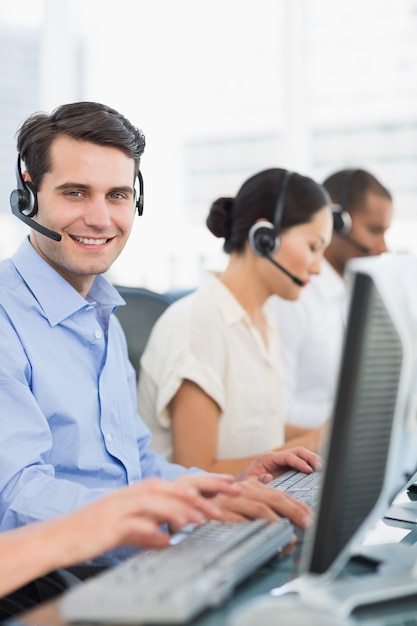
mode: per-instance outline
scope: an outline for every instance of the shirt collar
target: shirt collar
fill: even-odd
[[[96,276],[92,287],[88,295],[88,301],[84,298],[55,270],[45,261],[33,247],[27,236],[14,254],[11,259],[16,269],[38,302],[52,326],[57,325],[65,319],[90,304],[92,300],[100,305],[113,308],[126,303],[115,288],[102,276]]]
[[[215,273],[211,273],[208,278],[205,287],[206,291],[210,296],[216,305],[220,313],[229,326],[244,319],[250,327],[253,325],[249,315],[232,293],[224,284]],[[264,307],[268,332],[275,334],[275,326],[273,322],[273,318],[267,308],[268,307]]]
[[[248,314],[235,297],[215,273],[211,273],[206,281],[205,290],[214,302],[225,321],[229,325],[244,319],[248,318]]]

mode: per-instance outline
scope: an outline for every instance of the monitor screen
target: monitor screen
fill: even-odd
[[[315,510],[316,520],[312,529],[306,532],[302,563],[302,570],[311,574],[338,573],[374,523],[383,516],[389,505],[417,469],[417,259],[409,255],[388,255],[357,259],[349,262],[346,276],[349,294],[349,312],[334,409],[328,436],[325,464],[318,503]]]

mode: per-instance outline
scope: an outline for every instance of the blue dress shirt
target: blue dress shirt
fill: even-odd
[[[26,238],[13,257],[0,262],[0,529],[4,530],[69,512],[116,488],[152,476],[174,479],[188,470],[170,463],[149,448],[151,434],[137,413],[135,372],[128,359],[126,341],[118,319],[111,313],[125,302],[104,276],[97,276],[86,300],[34,250]]]

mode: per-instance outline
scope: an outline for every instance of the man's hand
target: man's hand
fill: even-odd
[[[322,460],[319,455],[303,447],[300,446],[280,451],[265,452],[259,456],[242,472],[238,478],[239,481],[244,480],[250,477],[257,478],[265,483],[289,469],[294,469],[306,473],[311,473],[322,468]]]
[[[116,546],[123,545],[136,545],[150,547],[160,547],[168,544],[170,535],[159,526],[166,523],[170,528],[177,529],[189,523],[201,524],[208,519],[223,519],[223,511],[217,506],[214,495],[221,494],[232,500],[240,495],[242,489],[239,483],[233,483],[232,476],[194,475],[180,478],[174,481],[150,478],[130,486],[112,492],[93,503],[55,521],[50,521],[43,526],[46,532],[57,541],[60,548],[53,556],[58,560],[52,564],[56,567],[63,567],[70,563],[85,560]],[[50,545],[55,545],[51,538]]]

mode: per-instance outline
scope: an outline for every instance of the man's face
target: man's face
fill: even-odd
[[[325,253],[325,257],[339,274],[343,275],[346,264],[350,259],[358,256],[377,255],[387,251],[387,246],[385,238],[386,233],[391,224],[393,210],[392,201],[383,196],[368,191],[366,195],[364,204],[351,213],[352,225],[347,237],[334,235],[330,244]]]
[[[51,144],[51,170],[44,175],[38,193],[38,212],[35,218],[42,225],[61,234],[61,242],[54,241],[35,231],[31,231],[30,240],[33,246],[50,265],[84,296],[88,293],[96,275],[106,272],[119,255],[125,245],[131,230],[135,213],[133,184],[134,178],[134,160],[116,148],[99,146],[88,142],[74,140],[65,136],[60,136]]]
[[[387,251],[387,247],[385,239],[386,232],[391,224],[393,208],[392,203],[389,199],[371,192],[367,192],[364,207],[357,210],[351,214],[352,220],[352,226],[349,235],[371,251],[368,254],[377,255]]]

